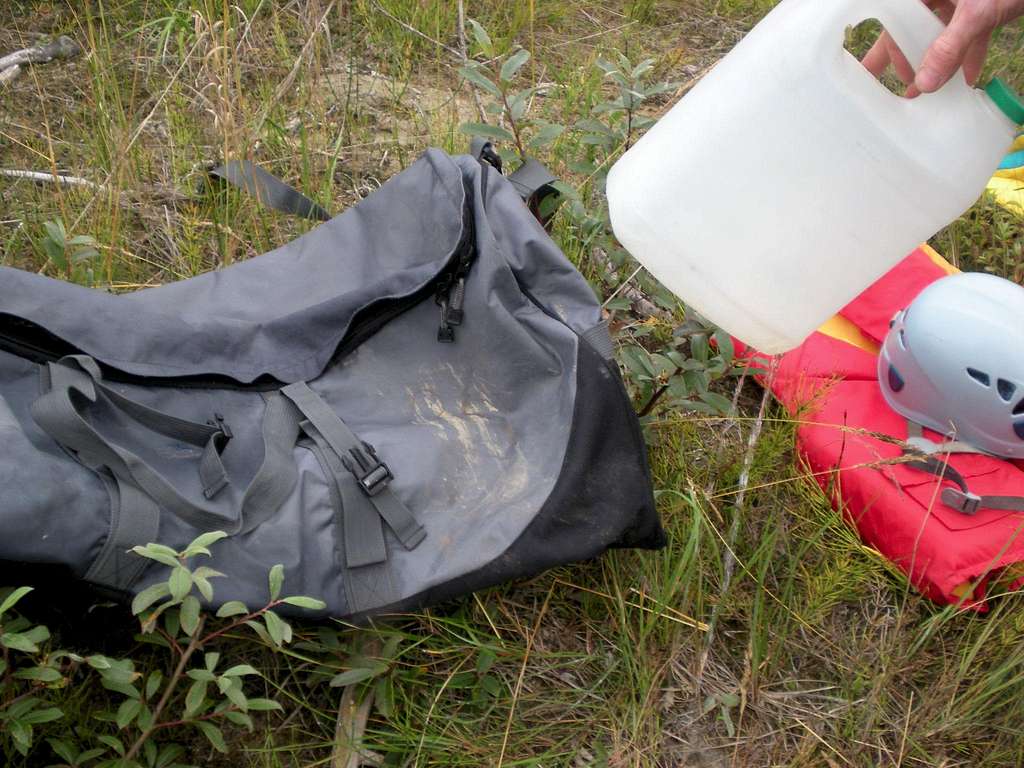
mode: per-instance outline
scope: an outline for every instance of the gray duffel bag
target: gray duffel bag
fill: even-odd
[[[204,530],[230,534],[214,546],[214,566],[229,576],[217,585],[216,606],[230,599],[263,606],[269,566],[284,563],[290,592],[323,598],[328,616],[353,617],[414,608],[558,565],[595,557],[609,547],[663,545],[641,433],[612,356],[611,342],[592,290],[530,214],[511,182],[472,155],[453,157],[432,149],[358,205],[273,252],[198,277],[124,295],[104,293],[12,268],[0,272],[0,561],[64,565],[78,578],[128,596],[165,577],[162,567],[129,551],[154,540],[179,549]]]

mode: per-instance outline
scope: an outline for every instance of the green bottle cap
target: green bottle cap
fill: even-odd
[[[986,93],[1005,115],[1016,124],[1024,124],[1024,104],[1017,95],[1005,82],[998,78],[993,78],[985,87]]]

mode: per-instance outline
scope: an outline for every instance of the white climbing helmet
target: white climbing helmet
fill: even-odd
[[[906,309],[895,314],[879,356],[879,383],[888,404],[907,419],[987,453],[1006,458],[1024,458],[1024,287],[1007,280],[983,273],[965,273],[947,276],[929,285]]]

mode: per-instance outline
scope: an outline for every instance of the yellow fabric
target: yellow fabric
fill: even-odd
[[[1003,169],[996,172],[988,186],[988,190],[1001,205],[1011,211],[1024,215],[1024,165],[1015,168]],[[1024,151],[1024,131],[1017,137],[1009,152],[1017,152]]]
[[[867,336],[852,322],[837,314],[819,328],[819,332],[832,338],[843,341],[872,354],[877,354],[880,346]],[[928,255],[930,259],[947,273],[952,274],[959,271],[927,244],[923,244],[920,249]]]

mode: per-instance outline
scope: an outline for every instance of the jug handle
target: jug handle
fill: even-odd
[[[945,24],[920,0],[847,0],[838,15],[843,28],[856,25],[866,20],[874,18],[879,20],[905,55],[915,71],[919,69],[929,48],[945,29]],[[954,76],[940,91],[971,90],[963,76]]]

